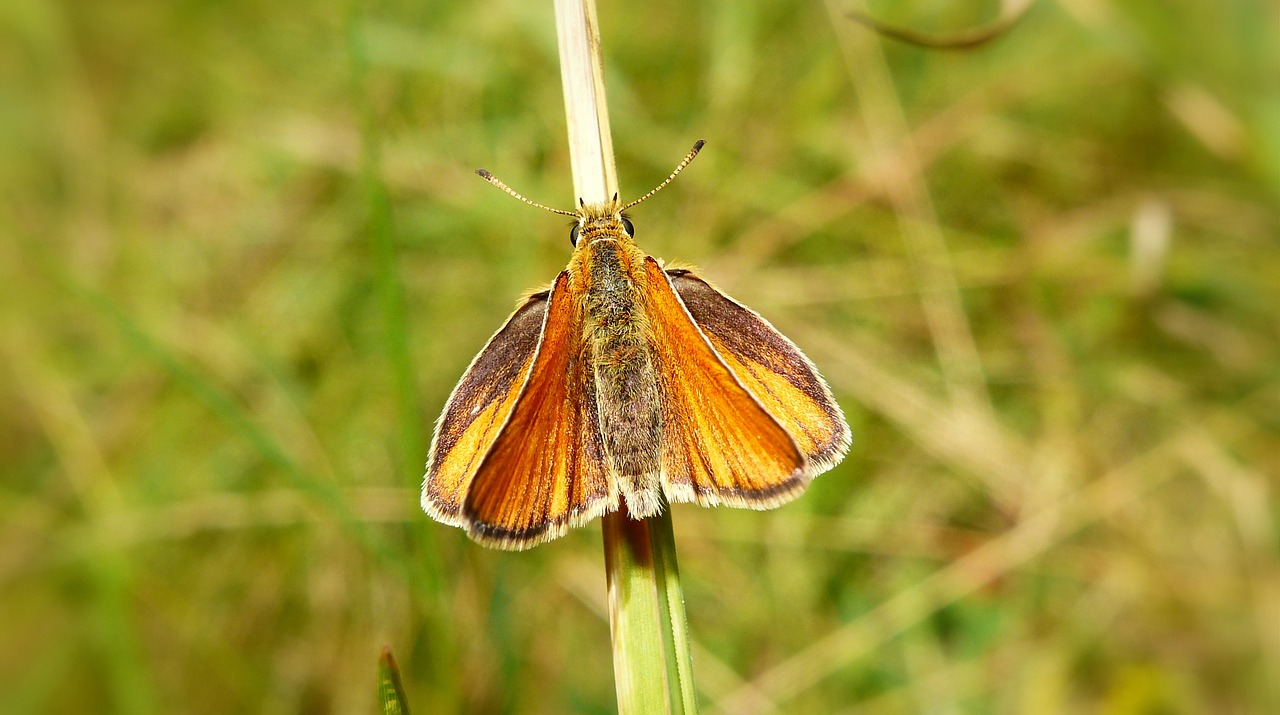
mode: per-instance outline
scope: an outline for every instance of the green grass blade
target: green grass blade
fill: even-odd
[[[352,79],[352,97],[360,117],[361,149],[360,178],[365,197],[367,231],[372,244],[374,260],[374,279],[383,325],[383,338],[386,362],[393,378],[399,416],[400,468],[420,473],[425,461],[425,423],[417,397],[418,393],[415,371],[409,348],[409,332],[403,292],[399,276],[399,258],[396,250],[391,198],[382,174],[382,151],[379,118],[368,93],[369,70],[366,46],[360,30],[364,24],[359,14],[354,13],[348,25],[347,40]]]
[[[384,646],[380,655],[378,667],[378,695],[381,712],[385,715],[409,715],[409,709],[402,685],[399,670],[391,651],[389,647]]]
[[[648,520],[632,520],[623,510],[605,516],[603,525],[616,684],[619,713],[696,713],[697,709],[682,592],[679,579],[669,512]]]
[[[399,269],[399,258],[396,246],[391,197],[382,173],[382,134],[379,127],[379,117],[370,95],[370,66],[364,29],[366,25],[363,5],[353,2],[347,21],[346,36],[351,78],[351,96],[360,117],[361,149],[360,175],[367,212],[367,231],[372,242],[375,272],[374,277],[382,320],[386,364],[392,375],[399,418],[399,473],[421,480],[426,460],[426,424],[419,402],[415,367],[409,347],[409,324]],[[421,577],[436,587],[431,591],[439,603],[436,613],[447,614],[451,607],[444,584],[448,583],[444,561],[432,532],[422,534]],[[437,660],[443,661],[453,650],[451,642],[452,631],[440,615],[441,620],[433,630],[441,636],[435,644]],[[458,699],[458,690],[450,679],[434,682],[433,692],[440,703],[455,703]]]
[[[672,520],[669,509],[658,516],[648,521],[659,599],[660,615],[665,628],[666,663],[668,683],[674,685],[671,690],[671,697],[677,699],[679,707],[673,708],[673,712],[697,713],[696,691],[693,676],[688,628],[684,605],[684,598],[678,568]]]

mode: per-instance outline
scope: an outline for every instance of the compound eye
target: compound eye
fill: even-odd
[[[578,241],[580,236],[580,224],[574,224],[571,230],[570,237],[571,244],[576,247]]]
[[[626,217],[621,217],[621,221],[626,232],[628,236],[634,238],[634,227],[631,221]]]

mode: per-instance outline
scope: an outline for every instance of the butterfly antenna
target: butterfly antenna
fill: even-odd
[[[705,143],[705,140],[700,140],[695,143],[693,147],[666,180],[643,196],[623,206],[621,210],[624,211],[642,202],[657,193],[671,182],[697,155]]]
[[[573,217],[577,217],[578,213],[555,208],[532,201],[520,194],[498,179],[485,169],[476,169],[476,174],[483,178],[488,182],[519,200],[529,205],[557,214]]]

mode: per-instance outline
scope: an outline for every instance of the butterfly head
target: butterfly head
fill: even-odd
[[[601,204],[588,204],[582,201],[570,234],[570,241],[575,248],[589,245],[595,241],[605,239],[629,241],[634,238],[635,229],[628,216],[623,213],[623,207],[615,194],[611,201]]]

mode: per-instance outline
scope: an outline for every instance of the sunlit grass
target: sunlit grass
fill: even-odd
[[[796,503],[770,513],[675,508],[697,683],[705,711],[1264,712],[1280,708],[1276,468],[1279,463],[1280,145],[1276,14],[1261,3],[1173,3],[1150,16],[1134,4],[1041,2],[1014,33],[976,54],[934,54],[876,41],[818,4],[601,5],[614,137],[624,195],[655,184],[694,139],[709,139],[699,162],[633,216],[641,245],[661,258],[690,262],[795,339],[826,373],[856,432],[852,454]],[[393,646],[414,711],[610,712],[615,702],[597,526],[522,555],[483,551],[418,512],[416,495],[430,422],[463,368],[523,292],[550,281],[570,251],[562,221],[526,212],[470,174],[485,165],[537,201],[572,202],[550,4],[387,3],[354,12],[347,2],[287,6],[248,1],[208,5],[7,3],[0,18],[0,370],[0,712],[373,712],[378,649]],[[885,20],[940,32],[991,16],[992,8],[869,2]]]

